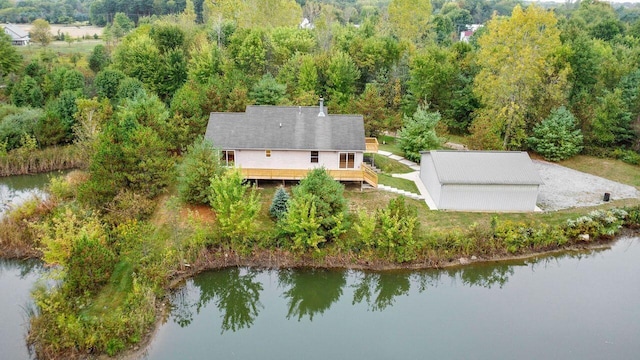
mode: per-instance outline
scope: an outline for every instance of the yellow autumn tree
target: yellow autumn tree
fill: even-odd
[[[510,17],[495,16],[488,22],[485,34],[477,40],[480,46],[477,61],[481,69],[474,81],[474,92],[484,106],[476,113],[476,117],[471,127],[472,137],[472,147],[486,149],[519,149],[524,147],[527,136],[535,124],[547,117],[553,108],[563,104],[566,98],[566,80],[569,69],[556,60],[556,55],[561,46],[560,31],[557,27],[557,20],[553,12],[532,5],[523,10],[519,5],[515,7]]]
[[[398,38],[409,41],[415,44],[419,43],[422,36],[427,32],[430,15],[431,17],[432,8],[430,0],[392,0],[388,7],[389,22],[394,33]]]
[[[258,27],[262,28],[286,26],[298,26],[302,21],[302,9],[298,3],[294,0],[204,0],[205,20],[215,23],[224,20],[229,20],[237,22],[239,26],[247,28],[254,28]]]

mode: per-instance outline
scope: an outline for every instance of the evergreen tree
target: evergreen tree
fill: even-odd
[[[284,187],[279,187],[274,195],[272,202],[269,209],[269,213],[273,218],[280,219],[286,214],[288,207],[288,202],[290,198],[289,194],[285,191]]]

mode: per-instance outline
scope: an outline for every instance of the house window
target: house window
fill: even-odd
[[[319,161],[319,152],[317,151],[311,151],[311,163],[318,163]]]
[[[354,168],[355,166],[355,153],[340,153],[340,162],[339,167],[342,168]]]
[[[222,161],[224,165],[229,166],[233,166],[235,162],[235,151],[233,150],[223,150],[222,153]]]
[[[267,158],[271,157],[271,150],[265,150],[265,155]]]

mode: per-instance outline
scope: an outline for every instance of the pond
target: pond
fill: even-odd
[[[62,172],[53,173],[5,177],[0,177],[0,218],[3,212],[7,210],[11,206],[17,205],[34,195],[43,195],[42,190],[52,176],[56,174],[62,174]]]
[[[0,259],[0,345],[1,353],[0,358],[13,359],[27,359],[31,357],[25,344],[29,312],[33,309],[30,292],[36,282],[41,276],[43,269],[41,262],[32,260],[25,261]],[[35,194],[42,195],[41,189],[48,183],[51,174],[38,174],[40,175],[25,176],[0,177],[0,215],[10,207],[18,204]]]
[[[1,351],[0,358],[7,359],[30,359],[31,357],[25,344],[29,314],[33,307],[30,292],[37,280],[41,277],[43,270],[41,262],[33,260],[8,260],[0,258],[0,347]]]
[[[184,358],[259,359],[366,359],[415,358],[451,359],[633,359],[640,353],[640,260],[640,238],[622,238],[608,250],[568,253],[525,260],[477,265],[453,269],[412,272],[379,272],[308,270],[266,270],[235,268],[204,273],[186,282],[185,286],[173,295],[171,315],[158,331],[144,357],[151,360]]]

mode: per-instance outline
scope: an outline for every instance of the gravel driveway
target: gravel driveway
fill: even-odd
[[[540,188],[538,199],[538,206],[545,211],[565,209],[575,207],[592,206],[604,203],[603,198],[604,193],[611,193],[611,200],[631,198],[640,198],[640,191],[634,187],[616,182],[544,161],[534,160],[534,164],[538,171],[544,183]]]

